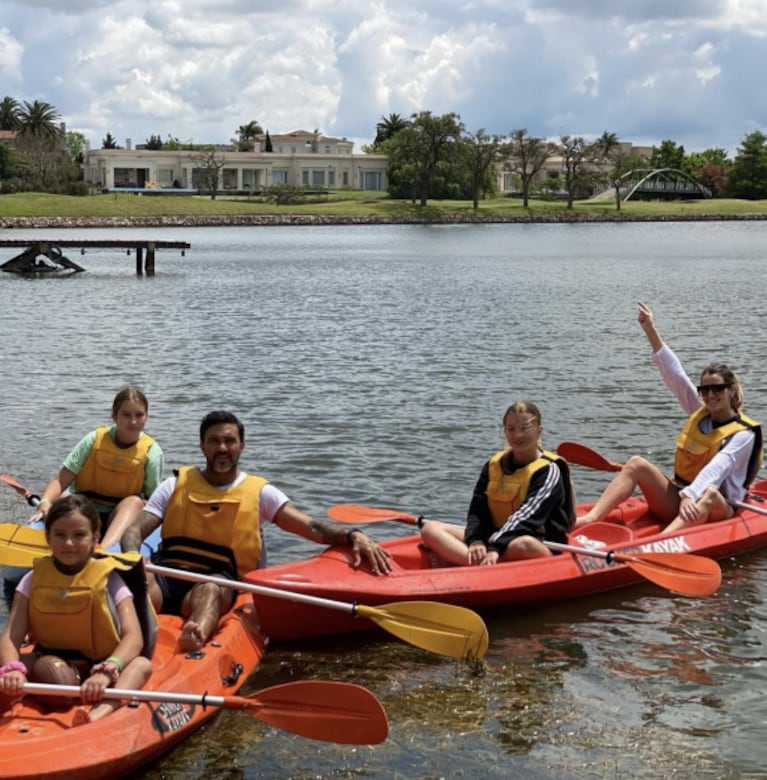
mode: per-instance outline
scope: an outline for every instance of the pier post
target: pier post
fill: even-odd
[[[142,248],[137,246],[135,250],[136,252],[136,274],[140,276],[143,274],[142,261],[143,263],[143,252]]]
[[[146,249],[146,256],[145,269],[147,276],[155,276],[155,242],[148,242]]]

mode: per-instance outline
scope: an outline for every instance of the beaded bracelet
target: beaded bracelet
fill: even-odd
[[[28,674],[28,670],[26,666],[23,662],[19,661],[12,661],[0,667],[0,675],[3,675],[9,672],[16,671],[21,671],[26,677]]]

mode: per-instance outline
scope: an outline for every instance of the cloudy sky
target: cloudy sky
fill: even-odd
[[[69,130],[79,130],[97,147],[109,131],[122,145],[127,137],[141,144],[152,134],[200,143],[228,143],[239,126],[255,119],[274,134],[301,128],[369,143],[381,116],[429,110],[437,114],[456,111],[468,130],[504,134],[520,127],[537,136],[581,135],[593,138],[606,130],[639,144],[656,144],[670,137],[690,151],[720,146],[733,153],[744,135],[756,129],[767,130],[764,65],[767,61],[767,0],[183,0],[0,0],[0,96],[47,101],[58,109]]]

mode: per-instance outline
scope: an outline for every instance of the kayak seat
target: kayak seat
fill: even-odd
[[[614,522],[595,521],[579,528],[576,533],[571,534],[570,537],[573,542],[587,547],[597,543],[601,546],[609,546],[626,543],[632,540],[634,536],[633,531],[624,525],[620,525]]]

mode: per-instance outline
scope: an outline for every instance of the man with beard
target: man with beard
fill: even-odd
[[[262,559],[262,523],[272,522],[282,529],[322,545],[347,544],[353,547],[354,565],[358,566],[365,560],[375,574],[388,574],[391,569],[388,553],[361,531],[330,522],[317,520],[297,510],[285,494],[261,477],[240,471],[238,462],[245,445],[243,425],[234,414],[226,411],[214,411],[205,416],[200,427],[200,447],[206,462],[205,468],[185,467],[157,487],[140,515],[121,537],[122,551],[139,551],[142,541],[161,525],[162,542],[153,559],[157,564],[236,580],[259,566]],[[233,605],[235,591],[213,583],[194,582],[149,574],[149,590],[156,610],[181,615],[185,620],[178,644],[186,651],[200,650],[215,631],[220,617]]]

